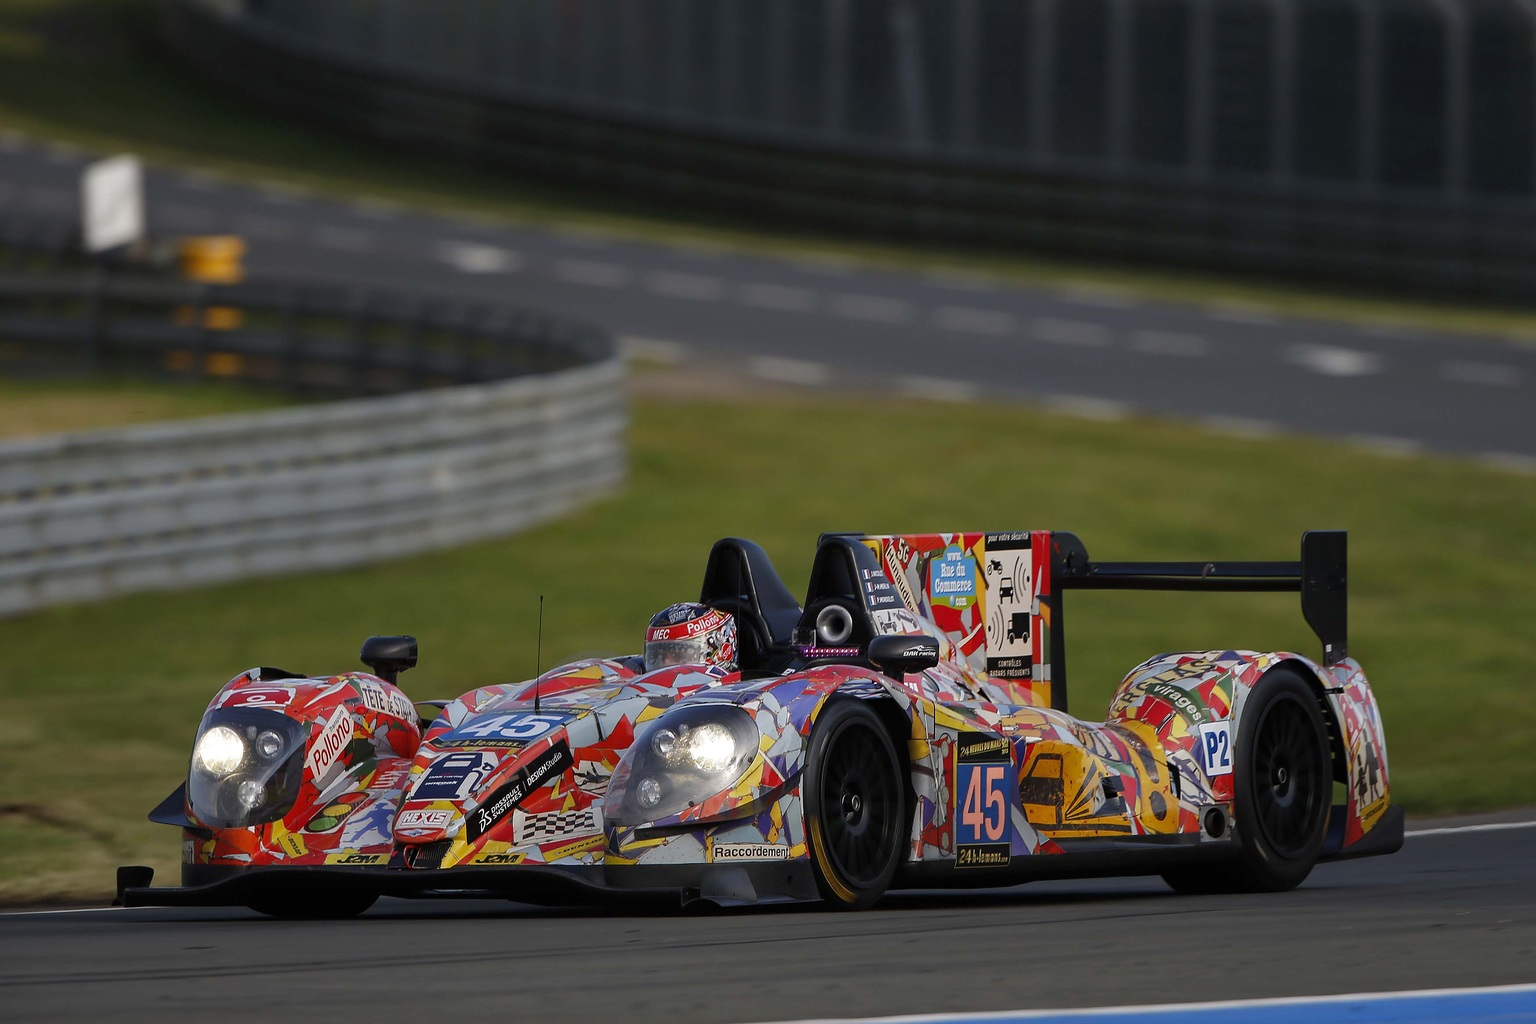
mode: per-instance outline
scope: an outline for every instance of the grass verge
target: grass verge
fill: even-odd
[[[10,730],[0,750],[0,898],[93,897],[108,892],[117,863],[146,862],[174,881],[179,850],[175,833],[143,819],[184,773],[192,729],[209,696],[228,676],[257,663],[319,673],[354,667],[359,641],[372,632],[412,632],[422,640],[423,664],[403,680],[416,698],[451,697],[477,684],[527,677],[533,669],[537,596],[546,595],[545,664],[594,651],[633,650],[653,610],[696,593],[709,542],[736,533],[764,543],[792,588],[802,591],[817,534],[824,530],[1072,529],[1098,558],[1293,558],[1303,528],[1346,527],[1352,531],[1351,648],[1371,676],[1385,711],[1395,796],[1415,812],[1480,809],[1528,801],[1536,781],[1536,695],[1527,676],[1536,659],[1536,594],[1528,583],[1536,569],[1536,480],[1446,460],[1395,460],[1306,440],[1227,440],[1168,423],[1098,424],[1016,409],[802,397],[724,402],[670,396],[637,400],[631,434],[632,478],[623,496],[517,537],[360,570],[133,597],[0,623],[0,714]],[[1071,605],[1072,709],[1087,719],[1102,714],[1109,692],[1128,667],[1159,650],[1216,646],[1316,649],[1292,595],[1234,596],[1086,594]]]
[[[0,441],[43,434],[92,430],[204,416],[253,411],[290,404],[292,400],[270,392],[219,382],[190,382],[175,385],[132,378],[92,383],[88,388],[75,380],[0,378]]]
[[[103,151],[130,150],[161,164],[204,169],[244,179],[281,181],[342,197],[366,195],[417,207],[537,225],[562,225],[650,241],[866,263],[870,265],[996,276],[999,281],[1072,289],[1107,290],[1156,301],[1200,305],[1237,305],[1251,312],[1353,322],[1393,328],[1485,333],[1529,342],[1536,337],[1536,313],[1268,283],[1260,280],[1123,265],[1077,263],[932,246],[863,244],[760,224],[728,224],[683,209],[634,203],[595,191],[577,191],[427,154],[389,150],[384,160],[379,146],[271,115],[226,93],[186,69],[159,43],[153,0],[0,0],[0,126]]]

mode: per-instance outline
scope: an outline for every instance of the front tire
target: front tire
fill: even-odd
[[[807,835],[817,887],[825,901],[838,909],[865,909],[885,893],[899,866],[905,842],[906,805],[902,766],[893,743],[878,716],[861,700],[836,700],[828,704],[815,724],[808,754],[805,785]]]
[[[1238,852],[1233,860],[1204,867],[1177,869],[1162,876],[1174,890],[1186,893],[1290,891],[1302,882],[1312,870],[1324,844],[1332,790],[1328,735],[1314,688],[1294,669],[1279,666],[1262,677],[1245,704],[1236,744],[1234,825]]]

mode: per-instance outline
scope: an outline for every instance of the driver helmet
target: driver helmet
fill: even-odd
[[[677,665],[700,664],[731,671],[736,669],[737,647],[737,627],[733,616],[703,604],[685,602],[672,605],[653,616],[646,634],[644,665],[646,671]]]

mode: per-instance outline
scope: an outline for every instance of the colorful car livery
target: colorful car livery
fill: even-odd
[[[549,902],[667,893],[724,904],[820,899],[836,907],[867,907],[892,887],[992,886],[1076,874],[1157,873],[1178,891],[1288,890],[1321,859],[1389,853],[1402,845],[1402,812],[1391,805],[1381,716],[1362,670],[1347,654],[1345,534],[1308,532],[1298,562],[1095,562],[1070,532],[1021,532],[822,536],[803,603],[795,602],[757,545],[729,538],[712,550],[701,600],[737,616],[742,636],[740,674],[727,677],[687,668],[644,674],[633,658],[576,663],[523,685],[480,689],[448,705],[423,736],[398,718],[388,658],[376,675],[232,682],[203,720],[199,751],[226,706],[257,747],[266,733],[249,716],[284,717],[309,734],[295,801],[263,804],[268,819],[208,819],[191,786],[156,814],[185,828],[191,853],[181,889],[123,888],[124,902],[238,902],[273,912],[353,912],[380,894],[481,891]],[[1067,715],[1065,593],[1088,589],[1300,591],[1303,614],[1322,642],[1323,657],[1233,649],[1160,653],[1126,674],[1101,722]],[[341,805],[350,814],[395,811],[386,828],[366,833],[339,818],[335,843],[304,814]],[[340,753],[333,751],[336,707],[354,722]],[[236,692],[273,690],[247,709]],[[1332,805],[1335,782],[1344,782],[1345,802]]]

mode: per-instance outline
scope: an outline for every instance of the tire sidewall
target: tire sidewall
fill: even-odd
[[[1253,889],[1281,891],[1296,887],[1311,872],[1325,840],[1332,791],[1332,776],[1327,733],[1315,690],[1292,668],[1282,667],[1270,670],[1259,681],[1244,704],[1236,749],[1234,808],[1240,848],[1239,862]],[[1308,843],[1296,857],[1284,856],[1271,847],[1258,820],[1257,785],[1254,761],[1256,734],[1268,710],[1279,702],[1294,700],[1300,705],[1314,728],[1319,748],[1316,771],[1325,786],[1320,796],[1321,811]]]
[[[860,700],[833,698],[815,721],[807,756],[803,790],[807,846],[817,884],[824,900],[834,906],[847,909],[863,909],[875,903],[888,887],[900,865],[905,839],[902,833],[906,804],[901,764],[892,741],[878,715]],[[867,730],[873,734],[891,773],[896,805],[901,810],[891,828],[892,838],[884,867],[871,883],[854,883],[842,877],[829,853],[821,813],[821,782],[828,757],[842,738],[857,730]]]

